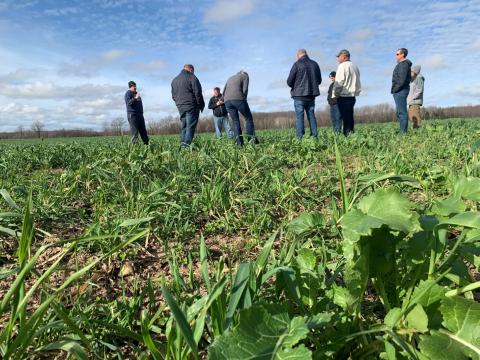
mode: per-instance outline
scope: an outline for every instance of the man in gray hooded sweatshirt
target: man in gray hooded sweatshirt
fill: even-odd
[[[413,124],[413,128],[419,128],[421,120],[421,111],[420,109],[423,104],[424,81],[424,77],[420,73],[421,69],[421,65],[416,65],[412,67],[411,74],[411,79],[409,93],[407,98],[408,110],[408,115],[410,120]]]
[[[395,101],[397,117],[400,123],[400,129],[402,133],[407,133],[408,129],[407,99],[411,77],[411,61],[407,59],[408,51],[406,48],[399,48],[396,52],[396,58],[397,64],[393,72],[392,79],[392,85],[391,92]]]

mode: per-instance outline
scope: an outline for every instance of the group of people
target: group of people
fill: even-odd
[[[243,146],[245,140],[258,145],[253,118],[247,99],[248,95],[249,75],[242,69],[227,80],[222,93],[219,87],[215,87],[207,108],[212,109],[216,136],[221,138],[222,128],[228,137],[235,140],[239,146]],[[331,83],[328,90],[327,101],[329,105],[332,125],[336,133],[342,132],[346,136],[354,131],[354,106],[361,91],[360,70],[351,60],[349,50],[341,49],[336,56],[339,64],[336,71],[329,72]],[[311,59],[304,48],[297,51],[297,60],[292,66],[287,81],[294,102],[296,138],[300,139],[305,135],[304,120],[305,113],[309,124],[311,137],[317,138],[318,134],[315,112],[315,100],[320,94],[319,87],[322,82],[321,72],[318,63]],[[419,128],[421,119],[420,109],[423,104],[424,77],[420,73],[420,65],[412,66],[412,62],[407,59],[408,49],[401,48],[396,51],[397,64],[393,72],[391,92],[395,101],[397,118],[400,124],[400,130],[405,134],[408,130],[408,118],[412,121],[414,128]],[[181,124],[181,147],[189,147],[193,140],[200,114],[205,109],[205,103],[200,82],[194,73],[194,65],[186,64],[181,71],[173,80],[171,84],[172,98],[179,112]],[[131,129],[133,142],[138,141],[139,135],[145,145],[149,141],[144,121],[142,100],[134,81],[130,81],[125,96],[128,120]],[[239,113],[244,117],[246,126],[246,137],[243,136]]]

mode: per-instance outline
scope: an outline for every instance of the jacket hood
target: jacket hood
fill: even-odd
[[[420,65],[416,65],[412,67],[411,70],[413,72],[418,75],[419,75],[421,71],[421,67]]]

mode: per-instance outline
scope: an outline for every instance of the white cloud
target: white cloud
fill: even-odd
[[[454,95],[458,95],[464,97],[472,97],[478,100],[479,98],[480,100],[480,88],[478,87],[468,87],[464,88],[457,88],[454,94]]]
[[[39,108],[35,106],[21,104],[14,102],[12,102],[5,105],[1,106],[0,107],[0,114],[30,114],[35,113],[39,111]]]
[[[20,84],[0,84],[0,94],[8,98],[19,99],[45,99],[58,100],[73,99],[86,100],[90,99],[93,100],[113,94],[119,94],[124,91],[124,87],[115,85],[110,85],[106,84],[100,85],[86,84],[74,86],[58,86],[51,82],[45,82],[37,81],[32,83]]]
[[[417,60],[416,63],[417,64],[421,65],[423,69],[434,70],[445,69],[449,67],[449,65],[447,62],[447,58],[442,54],[432,54],[427,57]]]
[[[134,73],[141,73],[157,71],[163,70],[167,68],[167,64],[164,62],[160,60],[153,60],[153,61],[146,63],[142,62],[138,62],[129,64],[126,66],[128,71]]]
[[[44,11],[44,15],[49,16],[56,16],[58,17],[70,15],[74,15],[80,12],[80,8],[70,7],[66,7],[64,8],[56,8],[48,9]]]
[[[472,48],[470,49],[476,50],[480,50],[480,37],[478,38],[472,43],[470,47]]]
[[[207,10],[204,16],[204,21],[208,23],[226,23],[248,15],[252,13],[255,7],[255,0],[238,0],[234,2],[227,0],[217,0],[213,6]]]
[[[123,50],[119,49],[113,49],[100,54],[99,59],[102,61],[106,62],[110,62],[115,61],[121,59],[130,55],[130,52],[128,51]]]
[[[365,28],[364,29],[360,29],[350,32],[347,36],[348,39],[356,40],[358,41],[362,41],[366,40],[370,38],[374,35],[371,29]]]
[[[9,73],[4,74],[0,74],[0,83],[11,82],[15,82],[29,80],[35,77],[40,72],[46,71],[42,69],[19,68],[14,71]]]
[[[104,67],[126,57],[130,55],[129,51],[118,49],[112,49],[102,53],[97,56],[86,58],[76,63],[61,63],[58,72],[60,76],[90,77],[93,77],[97,75],[99,70]]]

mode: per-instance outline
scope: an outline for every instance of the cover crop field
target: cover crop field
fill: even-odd
[[[113,359],[432,359],[480,359],[480,119],[429,122],[404,136],[398,134],[398,124],[358,126],[355,135],[335,137],[331,129],[321,128],[319,142],[294,140],[293,130],[259,132],[260,145],[238,148],[227,140],[216,141],[211,134],[198,136],[192,149],[180,150],[178,137],[153,137],[149,147],[130,145],[127,137],[0,142],[0,357],[4,359],[44,358]]]

